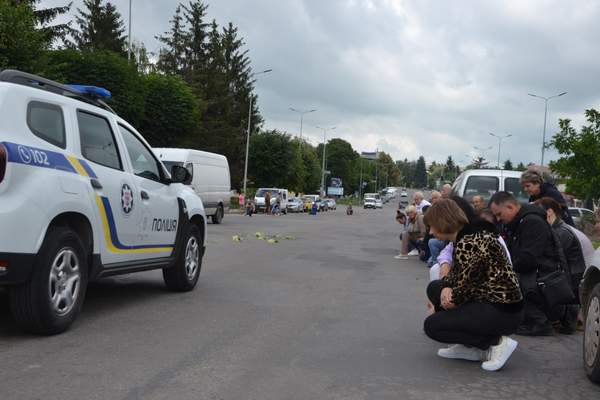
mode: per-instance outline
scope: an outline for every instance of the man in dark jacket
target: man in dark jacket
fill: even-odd
[[[537,275],[544,275],[556,270],[561,261],[559,252],[554,243],[552,236],[552,229],[546,220],[546,213],[539,207],[532,205],[521,205],[513,195],[507,192],[498,192],[490,199],[490,208],[498,220],[503,223],[507,234],[507,243],[512,259],[513,268],[518,274],[521,287],[525,301],[525,313],[523,321],[516,334],[536,336],[552,334],[552,326],[548,316],[550,312],[545,305],[545,303],[538,290],[537,283]]]

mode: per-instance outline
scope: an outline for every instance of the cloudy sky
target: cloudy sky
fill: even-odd
[[[600,35],[600,1],[527,0],[469,1],[413,0],[208,0],[208,17],[223,25],[231,21],[237,26],[246,43],[255,72],[272,67],[273,73],[258,76],[256,87],[266,128],[279,129],[298,135],[300,118],[288,108],[319,110],[305,116],[303,133],[315,144],[322,139],[322,132],[316,126],[337,126],[329,135],[348,140],[359,151],[385,150],[396,159],[426,157],[427,162],[444,160],[450,154],[461,164],[479,152],[472,147],[494,147],[486,152],[487,158],[496,162],[498,141],[488,133],[514,135],[502,143],[502,159],[539,162],[544,114],[544,101],[526,95],[530,92],[548,97],[566,91],[566,95],[549,101],[547,137],[558,130],[558,118],[570,118],[578,128],[582,123],[585,108],[599,107],[600,55],[597,42]],[[149,50],[157,52],[159,45],[154,36],[167,30],[177,1],[161,0],[133,0],[132,37],[145,43]],[[124,17],[128,16],[128,0],[113,0]],[[42,5],[65,4],[67,0],[43,0]],[[74,10],[82,4],[82,0],[74,0]],[[555,151],[549,151],[547,157],[556,158]]]

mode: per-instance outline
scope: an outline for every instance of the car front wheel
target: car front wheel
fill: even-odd
[[[585,370],[590,380],[600,384],[600,283],[597,283],[591,292],[587,302],[583,350]]]
[[[202,261],[202,236],[200,230],[196,225],[190,224],[184,239],[184,245],[183,250],[179,255],[174,266],[163,269],[163,279],[168,289],[181,292],[193,290],[199,278]]]

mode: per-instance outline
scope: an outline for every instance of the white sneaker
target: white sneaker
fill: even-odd
[[[408,254],[408,256],[419,256],[420,254],[418,250],[416,249],[411,250]]]
[[[443,358],[467,360],[472,361],[481,361],[485,359],[485,351],[475,348],[467,347],[461,344],[455,344],[445,348],[439,349],[437,355]]]
[[[399,255],[394,256],[395,259],[402,260],[407,260],[410,258],[406,255],[399,254]]]
[[[502,336],[498,345],[491,346],[488,351],[488,360],[482,363],[481,366],[484,370],[489,371],[496,371],[502,368],[516,348],[518,344],[518,342],[506,336]]]

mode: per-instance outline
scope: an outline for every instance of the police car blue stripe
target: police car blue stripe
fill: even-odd
[[[104,197],[101,197],[102,202],[106,211],[106,215],[108,222],[110,234],[113,244],[117,248],[121,250],[149,249],[158,248],[164,248],[173,247],[173,244],[142,245],[135,246],[131,246],[125,245],[120,242],[118,238],[116,227],[114,220],[112,209],[108,198]]]
[[[50,169],[56,169],[73,173],[78,173],[65,156],[60,153],[32,147],[8,142],[3,142],[7,149],[8,153],[8,161],[14,163]]]
[[[94,172],[87,162],[85,160],[79,159],[79,161],[82,166],[88,174],[90,178],[97,178],[96,174]]]

